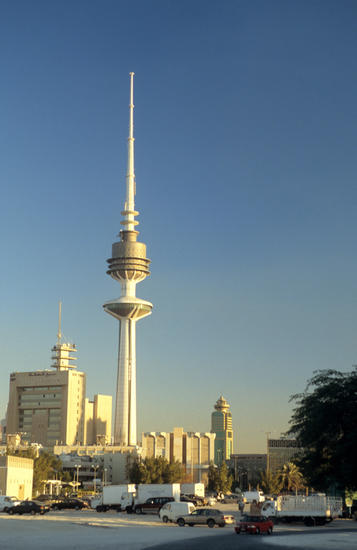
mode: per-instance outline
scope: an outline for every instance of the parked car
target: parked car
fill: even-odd
[[[195,510],[194,504],[190,502],[168,502],[162,506],[159,512],[160,519],[165,523],[170,521],[175,523],[179,516],[180,517],[184,515],[188,515]]]
[[[191,513],[187,515],[183,515],[177,518],[177,524],[182,527],[186,525],[193,526],[197,524],[206,525],[211,528],[215,527],[216,524],[220,527],[223,527],[227,524],[234,524],[234,518],[232,515],[228,515],[217,509],[204,508],[200,508],[195,510]]]
[[[252,516],[244,515],[241,520],[236,523],[235,529],[236,535],[244,532],[252,534],[257,534],[266,533],[269,535],[273,532],[273,522],[269,518],[262,516]]]
[[[40,514],[42,515],[50,511],[50,507],[46,504],[36,501],[23,501],[16,506],[8,508],[7,513],[11,515],[17,514],[21,515],[25,513],[30,513],[31,515]]]
[[[180,501],[183,502],[190,502],[196,506],[203,506],[207,504],[206,499],[205,499],[202,497],[196,495],[190,494],[181,494],[180,497]]]
[[[152,514],[158,514],[162,506],[168,502],[173,502],[175,498],[171,497],[153,497],[146,500],[146,502],[135,505],[134,508],[135,513],[140,514],[145,514],[143,513]]]
[[[7,512],[9,508],[18,505],[21,501],[19,500],[15,497],[3,495],[0,495],[0,512]]]
[[[73,509],[80,510],[89,508],[89,506],[88,502],[82,500],[77,498],[65,498],[65,499],[57,501],[52,504],[52,509],[56,510],[69,509]]]
[[[240,499],[239,495],[235,494],[227,494],[229,495],[224,495],[223,499],[221,501],[222,503],[227,504],[236,504],[238,503]]]

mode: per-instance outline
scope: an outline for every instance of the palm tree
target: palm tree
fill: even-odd
[[[302,474],[297,466],[293,462],[289,462],[283,465],[282,470],[278,473],[278,477],[281,483],[281,487],[288,491],[295,490],[296,495],[299,490],[305,487],[305,483]]]
[[[270,470],[265,470],[260,473],[260,480],[259,485],[265,494],[270,494],[270,495],[279,493],[282,487],[282,483],[280,479],[279,475],[275,474],[274,476]]]

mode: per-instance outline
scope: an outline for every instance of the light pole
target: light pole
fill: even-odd
[[[79,470],[81,467],[81,465],[79,464],[75,464],[76,472],[76,480],[77,478],[76,485],[76,486],[78,490],[79,482]]]
[[[91,467],[94,471],[94,492],[96,495],[96,473],[99,467],[99,465],[92,465]]]
[[[103,486],[106,486],[107,476],[107,468],[104,468],[103,471]]]

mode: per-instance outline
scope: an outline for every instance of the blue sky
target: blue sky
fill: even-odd
[[[348,371],[357,359],[356,162],[357,2],[344,0],[226,1],[21,1],[4,1],[0,13],[0,153],[1,209],[0,224],[2,252],[0,330],[1,361],[0,382],[0,415],[5,415],[10,372],[49,368],[51,347],[56,341],[58,300],[63,300],[63,333],[78,345],[78,367],[87,373],[87,394],[115,392],[118,324],[101,310],[104,302],[119,295],[119,285],[106,275],[106,262],[118,232],[124,195],[128,125],[129,71],[135,71],[136,202],[141,240],[147,244],[153,275],[137,287],[137,295],[154,303],[153,315],[137,325],[138,431],[165,431],[181,425],[187,430],[208,431],[214,403],[222,393],[231,405],[237,452],[264,452],[266,431],[277,435],[286,429],[291,412],[290,395],[303,390],[314,369],[333,368]]]

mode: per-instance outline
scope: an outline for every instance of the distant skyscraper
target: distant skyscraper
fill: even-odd
[[[230,406],[223,396],[220,396],[214,407],[215,409],[211,416],[211,432],[216,434],[215,445],[215,464],[220,465],[224,460],[228,460],[233,452],[233,440],[232,417],[231,412],[229,412]]]
[[[150,260],[146,256],[146,245],[137,241],[138,231],[134,230],[138,222],[135,218],[139,213],[135,210],[134,198],[136,189],[134,165],[133,82],[134,73],[130,73],[129,135],[128,140],[128,161],[126,179],[126,198],[124,204],[124,209],[121,213],[123,217],[121,224],[125,227],[120,232],[120,241],[112,244],[112,258],[108,259],[109,267],[107,273],[121,284],[121,294],[120,298],[105,303],[103,307],[110,314],[120,321],[118,364],[114,428],[114,445],[131,446],[137,444],[136,397],[136,321],[151,314],[152,304],[136,297],[136,284],[143,280],[150,274],[149,267]]]
[[[164,457],[170,462],[178,461],[185,467],[186,473],[193,482],[206,482],[208,479],[208,472],[210,463],[214,460],[214,449],[215,433],[184,432],[183,428],[176,428],[171,432],[150,432],[142,434],[142,457]]]

